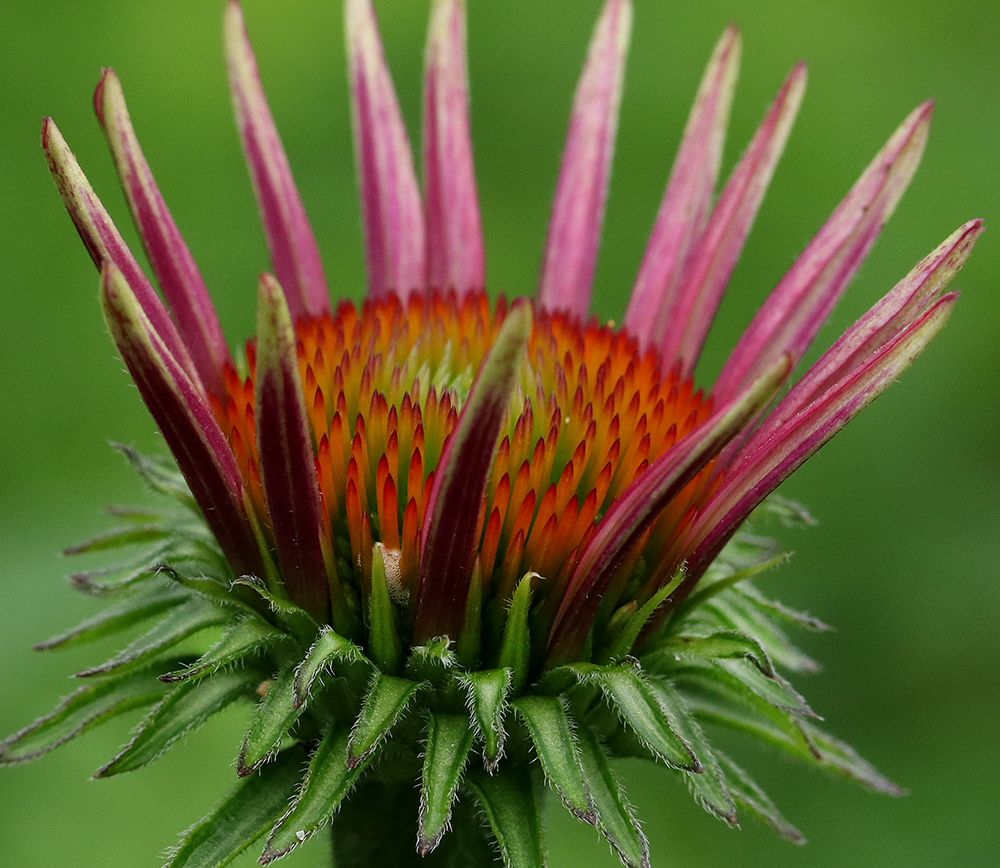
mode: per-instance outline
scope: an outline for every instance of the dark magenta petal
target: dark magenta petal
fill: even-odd
[[[204,517],[232,568],[238,574],[263,575],[261,556],[246,512],[243,482],[230,447],[201,392],[186,374],[152,324],[121,271],[108,261],[102,270],[101,299],[107,326],[129,371],[181,470]]]
[[[262,217],[264,229],[274,271],[287,296],[288,305],[295,319],[305,314],[318,316],[330,311],[329,297],[319,252],[259,79],[256,61],[246,33],[241,8],[235,0],[230,0],[226,10],[224,23],[226,55],[233,101],[239,130]]]
[[[94,103],[98,118],[105,132],[132,215],[157,280],[203,383],[211,392],[219,396],[224,394],[223,372],[231,358],[220,324],[201,275],[161,195],[135,135],[119,81],[113,70],[105,70],[95,94]]]
[[[182,339],[162,302],[125,243],[104,207],[96,195],[70,149],[53,121],[46,118],[42,128],[41,143],[52,175],[66,208],[92,259],[99,270],[103,270],[105,263],[110,262],[120,271],[149,323],[172,356],[200,390],[202,385],[193,361]]]
[[[324,551],[325,532],[312,444],[297,361],[295,335],[283,292],[273,277],[264,274],[259,285],[257,329],[257,355],[255,409],[257,445],[265,497],[283,580],[290,598],[322,623],[328,621],[329,597],[327,558]]]
[[[498,437],[517,383],[517,375],[531,331],[533,319],[530,305],[521,302],[511,308],[489,353],[483,362],[460,415],[456,428],[445,445],[428,499],[422,535],[417,597],[414,619],[414,641],[419,644],[437,636],[457,637],[462,620],[474,556],[479,515],[491,468],[495,457]]]
[[[550,630],[546,653],[546,665],[556,665],[577,659],[595,617],[604,592],[629,550],[658,515],[695,475],[770,401],[790,372],[790,361],[783,358],[735,400],[717,410],[697,428],[660,457],[613,502],[582,552]]]

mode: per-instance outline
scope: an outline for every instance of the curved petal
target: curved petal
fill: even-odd
[[[658,347],[667,328],[683,268],[692,248],[704,231],[718,175],[727,124],[740,61],[741,45],[739,33],[735,26],[729,26],[717,43],[700,85],[628,305],[623,326],[646,347]]]
[[[964,263],[982,229],[981,221],[971,221],[953,234],[851,328],[824,355],[778,405],[741,450],[717,491],[704,507],[690,531],[689,546],[695,551],[691,559],[691,581],[711,561],[743,520],[783,480],[832,437],[906,369],[947,321],[958,295],[943,290]]]
[[[800,358],[868,253],[906,188],[920,160],[928,133],[932,105],[929,101],[915,109],[889,140],[766,301],[742,336],[726,363],[713,389],[713,395],[723,400],[736,392],[779,355],[789,352],[796,359]]]
[[[736,399],[717,410],[696,429],[660,457],[613,502],[582,552],[549,632],[546,654],[546,666],[557,665],[577,658],[592,624],[603,594],[615,572],[632,546],[655,518],[694,476],[771,400],[792,369],[789,359],[780,359],[764,375]]]
[[[211,392],[219,396],[224,394],[223,372],[231,357],[214,308],[201,275],[161,195],[135,135],[119,80],[111,69],[104,71],[94,97],[95,111],[107,138],[124,191],[150,263],[203,383]]]
[[[485,288],[485,257],[470,138],[465,38],[465,10],[463,0],[436,0],[432,12],[427,53],[424,101],[424,188],[427,250],[427,285],[442,290],[455,289],[459,295]]]
[[[370,0],[345,0],[347,47],[350,71],[353,126],[365,237],[369,295],[377,299],[393,291],[402,295],[426,286],[424,216],[414,170],[411,149],[385,59]]]
[[[329,297],[318,249],[261,86],[256,62],[245,28],[241,7],[236,0],[229,0],[225,14],[224,27],[226,58],[236,119],[262,217],[264,230],[274,271],[287,296],[289,308],[294,319],[304,315],[318,316],[330,311]]]
[[[806,82],[806,66],[800,62],[789,74],[747,150],[734,170],[709,218],[704,232],[696,244],[685,267],[677,294],[663,320],[665,327],[660,346],[663,357],[681,360],[683,376],[691,376],[727,283],[747,237],[786,142],[803,96]]]
[[[283,580],[291,600],[309,612],[321,623],[328,619],[329,597],[327,563],[324,542],[329,539],[321,506],[310,431],[299,373],[295,333],[281,288],[272,276],[264,274],[260,279],[258,296],[255,404],[256,437],[264,492]]]
[[[538,294],[539,305],[548,310],[565,310],[584,317],[588,309],[611,168],[626,52],[630,34],[632,11],[630,0],[608,0],[595,30],[582,76],[578,84],[551,217]]]
[[[457,637],[463,614],[476,541],[479,512],[496,452],[497,441],[517,382],[516,376],[531,333],[533,319],[531,306],[526,303],[512,305],[489,353],[482,363],[454,430],[443,449],[425,509],[426,518],[422,533],[417,597],[414,616],[414,643],[419,644],[437,636]]]
[[[229,563],[237,574],[263,575],[262,559],[245,509],[243,481],[228,443],[203,395],[176,360],[150,320],[125,276],[113,262],[107,260],[102,268],[101,297],[105,320],[112,338],[188,484],[195,499]]]
[[[123,275],[143,313],[163,344],[199,391],[204,390],[193,361],[167,310],[125,243],[107,212],[93,190],[72,152],[53,121],[45,118],[42,129],[41,142],[50,171],[69,214],[95,265],[101,271],[109,261]]]

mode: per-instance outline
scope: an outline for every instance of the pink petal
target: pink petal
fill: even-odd
[[[203,387],[189,352],[162,302],[143,272],[80,168],[76,159],[53,121],[47,118],[42,127],[41,142],[51,173],[68,212],[95,265],[102,271],[106,262],[113,263],[130,287],[150,324],[169,353],[200,391]]]
[[[229,0],[224,21],[226,58],[236,119],[262,217],[264,231],[275,273],[288,298],[289,308],[294,318],[306,315],[318,316],[330,311],[329,297],[319,252],[262,89],[255,58],[247,34],[240,5],[236,0]]]
[[[587,314],[607,193],[615,137],[625,58],[631,28],[632,8],[629,0],[607,0],[593,37],[584,70],[577,89],[553,207],[538,293],[539,305],[548,310],[564,310],[582,317]]]
[[[282,290],[273,277],[264,274],[259,282],[257,325],[257,362],[255,384],[256,437],[264,492],[283,580],[290,598],[321,623],[328,621],[329,597],[327,563],[332,564],[332,555],[324,550],[324,541],[330,539],[324,529],[325,517],[322,512],[311,436],[299,373],[295,332]]]
[[[455,289],[460,295],[472,290],[482,290],[485,285],[484,248],[474,172],[469,124],[465,37],[465,12],[463,0],[437,0],[433,6],[428,45],[424,100],[424,188],[427,242],[427,285],[443,290]]]
[[[462,620],[475,547],[479,513],[495,455],[501,426],[506,417],[532,327],[532,309],[528,303],[516,303],[509,311],[489,353],[482,363],[462,410],[455,429],[444,446],[425,509],[426,520],[422,531],[417,597],[414,616],[414,642],[419,644],[437,636],[457,637]]]
[[[370,0],[346,0],[345,8],[355,144],[365,236],[370,296],[376,299],[394,291],[404,295],[426,286],[424,216],[414,170],[411,149],[387,67]]]
[[[717,410],[696,429],[661,456],[613,502],[581,554],[550,630],[547,648],[547,666],[576,659],[589,631],[605,590],[629,549],[676,495],[771,399],[792,370],[790,360],[781,359],[738,398]]]
[[[804,93],[806,78],[806,66],[800,62],[790,73],[747,150],[734,170],[709,218],[706,228],[691,252],[673,302],[663,321],[665,327],[660,346],[664,358],[681,360],[684,376],[691,375],[730,276],[744,244],[783,149]]]
[[[711,561],[752,509],[902,373],[922,351],[948,319],[958,295],[942,291],[961,266],[983,228],[978,220],[961,228],[925,260],[834,344],[755,432],[726,473],[723,483],[702,511],[691,531],[690,541],[694,551],[691,561],[693,579]]]
[[[726,363],[712,393],[723,399],[737,391],[779,354],[788,353],[800,358],[864,259],[906,188],[919,162],[926,141],[932,107],[929,102],[918,107],[896,131],[769,297],[739,341]]]
[[[157,187],[134,132],[119,80],[112,70],[105,70],[95,93],[94,102],[98,118],[106,135],[127,200],[152,268],[203,383],[210,391],[219,396],[225,393],[223,372],[231,357],[215,311],[200,273]]]
[[[637,337],[644,347],[658,347],[669,325],[683,267],[692,248],[704,231],[719,170],[728,118],[740,60],[741,46],[738,30],[731,25],[717,43],[699,88],[630,300],[624,322],[625,329]]]
[[[196,501],[230,565],[237,574],[262,575],[262,561],[244,506],[243,482],[231,449],[200,389],[184,371],[154,326],[126,278],[114,262],[106,259],[102,269],[101,300],[108,329],[128,369],[188,484]]]
[[[901,281],[838,340],[805,374],[768,417],[747,447],[751,449],[756,441],[765,442],[770,432],[783,424],[866,361],[869,356],[926,313],[929,308],[941,298],[946,287],[962,267],[985,228],[981,220],[972,220],[962,226],[925,258]]]

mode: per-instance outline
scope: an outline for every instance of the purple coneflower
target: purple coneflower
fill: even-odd
[[[434,0],[424,90],[422,190],[384,57],[370,0],[346,0],[347,44],[368,278],[365,303],[331,302],[315,243],[261,88],[239,5],[230,1],[225,16],[226,55],[237,119],[274,269],[259,280],[256,338],[231,355],[206,289],[139,148],[116,75],[104,72],[94,102],[163,301],[130,253],[51,120],[43,125],[42,144],[64,202],[100,273],[107,326],[183,477],[129,451],[146,480],[192,509],[196,518],[166,515],[99,542],[154,543],[118,573],[78,575],[79,586],[121,596],[115,607],[49,647],[157,617],[150,631],[107,663],[78,674],[90,680],[55,712],[4,743],[3,761],[29,759],[127,706],[152,708],[134,740],[97,774],[105,776],[143,765],[221,707],[246,696],[257,702],[237,766],[243,781],[218,809],[186,835],[171,865],[218,865],[270,830],[261,862],[281,856],[334,818],[335,861],[345,867],[401,849],[373,831],[389,811],[410,810],[402,850],[462,864],[487,841],[468,805],[479,806],[508,866],[540,864],[538,809],[543,780],[579,818],[598,826],[627,865],[649,865],[647,843],[607,759],[638,754],[680,770],[703,806],[732,824],[741,807],[795,840],[800,837],[741,768],[709,743],[701,723],[734,727],[887,792],[896,788],[849,748],[817,729],[810,708],[774,668],[810,669],[777,622],[822,626],[763,597],[745,580],[777,559],[769,545],[740,532],[745,521],[785,478],[900,374],[946,322],[957,296],[945,290],[983,229],[979,220],[960,227],[839,339],[779,400],[780,392],[891,214],[919,163],[932,108],[921,104],[900,126],[761,307],[709,389],[697,390],[691,378],[715,312],[793,123],[805,86],[805,65],[795,66],[717,198],[718,172],[741,47],[735,27],[719,39],[698,93],[620,329],[587,318],[632,13],[628,0],[608,0],[596,29],[574,103],[537,291],[532,300],[490,300],[470,144],[463,0]],[[204,642],[194,658],[182,639]]]

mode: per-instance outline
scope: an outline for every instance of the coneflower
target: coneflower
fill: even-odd
[[[791,128],[805,86],[805,66],[794,67],[742,157],[716,196],[724,134],[739,62],[740,35],[729,27],[708,64],[620,329],[587,317],[608,182],[632,7],[627,0],[608,0],[597,26],[575,100],[537,289],[532,299],[490,298],[471,153],[462,0],[434,0],[424,93],[422,189],[388,73],[370,0],[346,0],[347,47],[368,276],[367,300],[331,302],[318,251],[263,95],[239,6],[231,0],[225,14],[226,54],[236,115],[274,269],[258,281],[256,337],[231,354],[202,280],[142,156],[115,73],[103,73],[94,101],[162,299],[134,259],[51,120],[42,127],[42,146],[66,207],[101,274],[101,299],[109,331],[179,468],[124,450],[148,484],[180,505],[75,549],[142,546],[126,564],[74,577],[76,585],[114,600],[103,613],[41,647],[80,642],[146,623],[149,628],[109,661],[77,674],[85,683],[55,710],[1,745],[0,763],[29,760],[126,709],[150,709],[133,739],[96,774],[101,778],[144,766],[217,711],[240,700],[252,703],[234,791],[182,838],[171,866],[223,866],[261,836],[265,865],[332,823],[336,865],[485,864],[542,865],[539,810],[546,785],[580,819],[597,827],[628,866],[650,865],[647,842],[609,760],[640,756],[677,770],[702,806],[732,825],[745,811],[794,841],[802,838],[749,776],[711,743],[702,724],[732,728],[887,793],[898,789],[848,747],[817,727],[813,711],[777,670],[805,671],[815,666],[785,636],[785,622],[822,629],[820,621],[764,598],[747,579],[782,558],[774,544],[742,530],[756,508],[797,513],[770,493],[909,365],[947,320],[957,296],[945,290],[983,229],[979,220],[960,227],[827,350],[779,400],[779,394],[894,209],[921,158],[932,107],[921,104],[900,126],[759,310],[709,389],[696,389],[693,372],[714,315]]]

